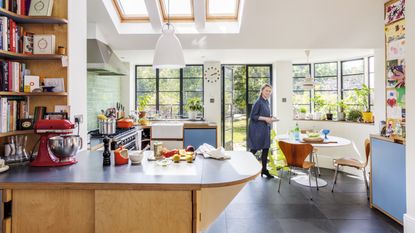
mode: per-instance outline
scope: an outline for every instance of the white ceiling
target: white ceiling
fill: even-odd
[[[239,34],[178,34],[179,38],[185,51],[185,57],[186,63],[198,63],[209,60],[218,60],[224,63],[267,63],[279,60],[288,60],[296,62],[305,62],[304,49],[312,49],[310,60],[315,61],[350,58],[372,54],[374,48],[383,48],[383,0],[245,0],[245,4]],[[88,23],[97,27],[97,34],[117,52],[123,59],[133,63],[152,64],[153,51],[159,34],[118,34],[102,0],[88,0]]]

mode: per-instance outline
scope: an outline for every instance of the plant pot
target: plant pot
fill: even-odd
[[[195,120],[197,117],[197,113],[199,112],[193,111],[189,111],[188,114],[189,119],[191,120]]]
[[[343,112],[337,112],[337,120],[340,121],[344,121],[345,119],[345,113]]]
[[[333,114],[331,113],[327,113],[326,115],[326,119],[331,121],[332,119],[333,121]]]
[[[362,112],[362,118],[363,122],[368,123],[372,123],[373,121],[373,113],[371,112]]]
[[[313,113],[313,120],[321,120],[321,113],[320,112],[317,112]]]
[[[139,118],[145,118],[146,117],[146,113],[148,112],[144,111],[140,111],[139,114]]]
[[[305,119],[306,115],[306,113],[301,113],[301,111],[298,115],[298,118],[301,119]]]

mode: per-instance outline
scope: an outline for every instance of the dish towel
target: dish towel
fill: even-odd
[[[199,147],[196,151],[197,154],[201,154],[205,157],[203,158],[211,158],[221,160],[228,159],[232,158],[230,157],[232,156],[225,154],[225,150],[223,147],[215,148],[213,146],[206,143],[205,143],[200,146]]]

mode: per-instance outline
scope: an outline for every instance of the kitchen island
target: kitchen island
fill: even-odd
[[[193,163],[181,162],[177,164],[173,163],[165,167],[144,159],[141,165],[129,165],[102,167],[102,153],[84,151],[77,155],[78,163],[74,165],[62,167],[18,167],[12,168],[6,173],[0,174],[0,188],[3,194],[2,208],[11,209],[9,216],[5,214],[3,222],[3,229],[8,229],[12,232],[143,232],[200,232],[208,227],[224,209],[248,181],[252,180],[259,174],[261,166],[250,152],[228,152],[233,158],[223,161],[208,159],[198,156]]]

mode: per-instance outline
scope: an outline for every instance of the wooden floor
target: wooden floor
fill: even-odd
[[[328,181],[328,185],[319,191],[313,190],[313,201],[309,200],[309,189],[292,182],[290,186],[284,177],[281,187],[281,193],[277,193],[278,179],[268,179],[259,177],[248,184],[237,196],[220,216],[204,233],[274,233],[352,233],[394,233],[403,232],[403,227],[391,220],[375,209],[370,209],[366,195],[364,181],[357,177],[343,173],[339,173],[338,180],[334,194],[331,190],[333,171],[322,169],[322,178]]]

